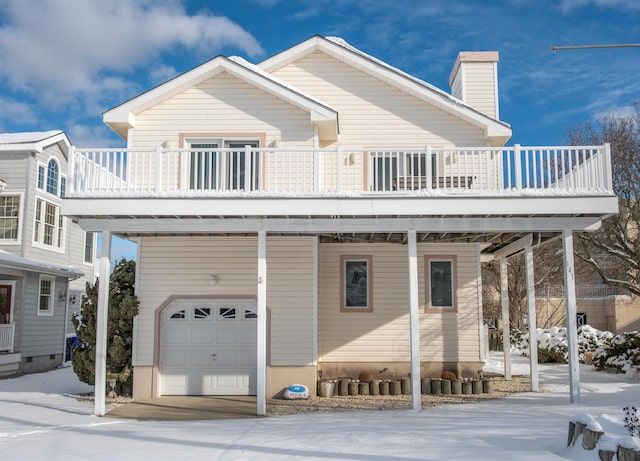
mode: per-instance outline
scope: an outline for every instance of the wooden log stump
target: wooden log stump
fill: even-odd
[[[462,382],[458,379],[454,380],[451,380],[451,393],[454,394],[461,394],[462,392]]]
[[[348,384],[349,395],[358,395],[359,393],[359,384],[357,381],[353,381]]]
[[[386,380],[385,381],[381,381],[380,386],[380,395],[389,395],[390,391],[390,382]]]
[[[441,380],[437,379],[432,379],[431,382],[431,394],[436,395],[440,395],[442,391],[441,382]]]
[[[599,431],[594,431],[586,427],[583,431],[583,436],[582,445],[584,449],[589,450],[593,450],[597,444],[597,443],[600,438],[604,433]]]
[[[422,378],[421,383],[421,393],[425,395],[431,394],[431,379],[429,378]]]
[[[462,383],[462,393],[465,395],[471,395],[472,393],[472,382],[468,381],[466,381]]]
[[[401,381],[397,380],[391,380],[389,384],[389,390],[390,395],[401,395],[401,390],[402,392],[401,385]]]
[[[401,380],[401,390],[402,394],[407,395],[411,394],[411,378],[409,377],[403,377]]]
[[[482,392],[482,381],[478,380],[474,380],[473,382],[472,380],[472,394],[481,394]]]
[[[490,380],[483,380],[482,383],[482,389],[483,393],[488,394],[494,393],[493,392],[493,382]]]
[[[600,461],[613,461],[613,457],[616,453],[616,452],[605,450],[599,450],[599,457]]]
[[[617,456],[619,461],[640,461],[640,451],[635,449],[627,448],[618,445]]]
[[[370,393],[370,383],[366,382],[360,382],[359,385],[359,394],[362,395],[369,395]]]
[[[370,395],[380,395],[380,386],[381,380],[376,380],[374,379],[369,383],[370,387]]]
[[[338,385],[339,383],[338,390],[338,395],[343,396],[347,396],[349,393],[349,389],[350,379],[340,379]]]
[[[445,395],[449,395],[452,393],[451,388],[451,380],[446,379],[442,379],[441,382],[441,393]]]

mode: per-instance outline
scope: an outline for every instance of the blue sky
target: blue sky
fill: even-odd
[[[122,140],[102,124],[102,112],[220,54],[240,56],[257,63],[316,34],[339,36],[365,52],[449,92],[448,77],[458,51],[499,51],[500,118],[513,126],[513,137],[507,144],[551,145],[564,144],[564,131],[573,124],[585,122],[613,110],[623,113],[631,110],[632,102],[640,100],[640,48],[601,49],[551,52],[550,46],[640,43],[640,1],[636,0],[314,0],[136,0],[0,0],[0,132],[63,129],[77,147],[122,147]]]

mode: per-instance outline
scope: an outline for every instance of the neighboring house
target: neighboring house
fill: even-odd
[[[68,357],[67,342],[75,335],[70,319],[72,312],[79,311],[86,281],[93,282],[96,234],[84,232],[75,222],[61,215],[61,204],[67,185],[67,165],[70,143],[66,135],[60,131],[43,132],[0,133],[0,174],[2,181],[0,188],[0,376],[48,370],[61,364]]]
[[[419,376],[439,376],[443,369],[474,377],[482,368],[483,350],[480,260],[506,256],[531,244],[531,232],[539,242],[562,234],[564,244],[572,248],[572,231],[596,229],[604,216],[617,212],[617,200],[612,191],[608,146],[531,148],[503,146],[512,134],[510,126],[499,120],[497,52],[460,53],[451,75],[453,96],[360,51],[340,39],[315,36],[254,66],[239,58],[220,56],[104,113],[104,122],[127,141],[127,149],[73,149],[63,212],[89,231],[103,232],[102,268],[108,268],[110,236],[118,235],[138,242],[136,289],[141,303],[136,323],[133,398],[167,395],[257,394],[258,414],[264,414],[266,401],[292,383],[306,384],[314,393],[318,379],[354,376],[366,370],[381,378],[413,375],[413,408],[419,407]],[[104,384],[103,363],[98,362],[97,386]],[[107,290],[100,296],[98,310],[106,311]],[[96,401],[97,415],[105,409]]]
[[[578,326],[587,324],[597,329],[611,332],[615,334],[640,330],[640,298],[626,294],[619,288],[604,285],[576,286],[576,296],[577,322]],[[565,303],[564,288],[560,286],[548,286],[536,291],[537,321],[538,327],[545,328],[552,326],[565,327]]]

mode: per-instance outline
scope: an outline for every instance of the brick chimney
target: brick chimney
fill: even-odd
[[[469,105],[478,111],[494,119],[499,120],[498,86],[497,65],[499,59],[497,51],[487,51],[483,52],[459,52],[449,79],[452,95]]]

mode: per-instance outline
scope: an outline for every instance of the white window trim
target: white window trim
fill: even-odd
[[[24,197],[24,192],[20,191],[20,192],[5,191],[4,193],[0,194],[0,196],[18,196],[19,200],[18,221],[17,239],[0,239],[0,245],[20,245],[22,241],[23,221]]]
[[[32,244],[35,247],[61,253],[65,253],[66,241],[66,236],[68,227],[67,218],[62,216],[63,223],[62,230],[62,236],[59,238],[58,231],[58,224],[61,212],[61,200],[57,196],[55,201],[50,199],[51,194],[47,194],[44,196],[40,194],[36,194],[34,203],[33,220],[33,230],[31,238]],[[34,239],[36,227],[38,227],[38,224],[36,220],[36,212],[39,199],[56,207],[57,210],[54,229],[53,245],[48,245]],[[40,240],[44,234],[44,220],[43,218],[39,230]],[[56,246],[57,241],[60,240],[62,244],[60,247]]]
[[[55,292],[55,277],[46,275],[40,275],[38,285],[38,291],[37,314],[39,316],[53,316],[54,312]],[[44,311],[40,309],[41,293],[41,284],[43,280],[47,280],[51,281],[51,292],[49,298],[48,306],[48,310]]]

